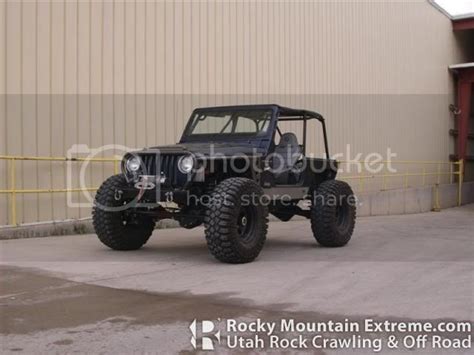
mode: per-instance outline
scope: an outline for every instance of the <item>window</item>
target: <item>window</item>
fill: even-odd
[[[207,112],[203,111],[196,113],[192,116],[185,132],[185,136],[212,135],[222,135],[224,136],[233,135],[237,136],[242,135],[249,135],[254,136],[268,131],[273,111],[265,109],[266,110],[256,110],[242,111],[238,110],[226,111],[211,111]]]
[[[229,122],[231,115],[220,116],[204,115],[199,115],[197,119],[196,124],[192,132],[194,134],[198,134],[219,133],[219,132],[226,133],[230,133],[231,126],[227,124]]]

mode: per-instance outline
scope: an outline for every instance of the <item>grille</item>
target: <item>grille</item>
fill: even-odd
[[[180,178],[181,173],[179,172],[177,164],[180,157],[179,155],[169,154],[144,154],[140,156],[144,164],[143,169],[145,170],[142,175],[149,175],[162,176],[166,177],[165,184],[168,185],[177,185],[181,179]]]

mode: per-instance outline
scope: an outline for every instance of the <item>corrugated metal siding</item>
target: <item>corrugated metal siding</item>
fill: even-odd
[[[452,34],[450,21],[425,1],[257,2],[190,2],[10,1],[0,3],[0,154],[31,155],[65,155],[71,144],[80,143],[93,147],[114,143],[133,147],[176,142],[191,111],[195,106],[264,102],[271,102],[317,110],[327,117],[332,152],[344,151],[346,144],[351,144],[353,152],[385,152],[387,145],[403,159],[447,159],[451,148],[448,133],[450,119],[447,107],[451,101],[452,85],[446,65],[464,60]],[[19,197],[19,222],[84,217],[89,211],[64,208],[66,199],[62,193],[55,195],[27,195]],[[64,186],[65,170],[61,163],[38,163],[24,162],[18,164],[18,186],[25,188]],[[88,174],[88,184],[97,185],[112,169],[105,167]],[[6,223],[8,217],[6,197],[0,198],[0,224]],[[0,162],[1,189],[7,187],[6,163]],[[310,151],[321,151],[321,145],[315,133]]]

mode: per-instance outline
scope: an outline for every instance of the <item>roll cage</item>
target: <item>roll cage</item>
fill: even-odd
[[[193,111],[191,118],[196,114],[218,112],[222,111],[267,110],[273,110],[272,121],[267,134],[263,136],[259,135],[253,136],[249,136],[244,134],[240,135],[234,135],[231,142],[227,139],[224,141],[229,144],[246,142],[247,143],[254,143],[260,146],[266,143],[267,147],[270,147],[270,142],[274,140],[275,132],[281,136],[281,132],[278,126],[278,121],[303,121],[303,140],[302,144],[303,154],[306,154],[307,132],[307,122],[312,119],[318,120],[322,126],[325,151],[327,159],[330,159],[325,121],[322,115],[316,112],[307,110],[294,109],[273,104],[267,104],[265,105],[248,105],[226,106],[198,108]],[[189,119],[179,143],[192,142],[208,142],[217,138],[215,134],[200,134],[199,137],[193,137],[185,134],[191,124],[192,119]]]
[[[325,121],[325,120],[321,114],[312,111],[295,109],[280,106],[276,105],[278,107],[277,118],[278,121],[303,121],[303,154],[306,155],[307,129],[307,121],[313,119],[318,120],[322,125],[324,144],[326,156],[327,159],[330,159]],[[281,132],[278,126],[276,124],[276,132],[281,136]]]

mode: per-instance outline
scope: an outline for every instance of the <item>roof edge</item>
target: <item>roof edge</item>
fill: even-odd
[[[435,8],[447,17],[453,21],[461,20],[466,19],[474,19],[474,13],[468,13],[460,15],[456,15],[454,16],[450,14],[443,8],[437,3],[436,4],[435,0],[428,0],[429,3]]]

